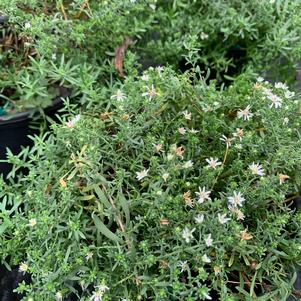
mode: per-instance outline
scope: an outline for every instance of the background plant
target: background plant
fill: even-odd
[[[21,167],[29,168],[28,174],[9,184],[1,183],[1,258],[7,265],[20,265],[20,270],[31,274],[32,284],[20,284],[18,291],[38,300],[59,300],[74,291],[80,300],[96,300],[99,295],[104,300],[228,300],[252,300],[256,295],[258,300],[284,300],[291,293],[295,275],[294,265],[300,262],[300,215],[290,205],[300,190],[300,126],[298,109],[299,103],[284,84],[278,83],[273,87],[259,78],[255,84],[243,76],[225,91],[216,90],[214,83],[207,85],[194,74],[177,75],[169,69],[156,68],[145,72],[142,77],[127,77],[124,83],[116,83],[110,87],[102,87],[102,100],[80,114],[75,106],[67,102],[66,107],[69,112],[62,120],[62,124],[53,124],[53,133],[34,138],[35,146],[16,156],[10,155],[8,160],[15,164],[11,176]]]

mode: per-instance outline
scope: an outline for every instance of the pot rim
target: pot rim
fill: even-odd
[[[5,125],[21,122],[32,117],[33,115],[38,113],[39,111],[38,109],[32,108],[34,109],[29,109],[25,111],[19,112],[13,114],[3,115],[5,116],[0,116],[0,126]],[[47,114],[47,111],[52,109],[58,106],[63,103],[63,100],[64,98],[60,96],[54,98],[51,105],[43,109]]]

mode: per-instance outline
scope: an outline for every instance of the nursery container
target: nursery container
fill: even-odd
[[[32,122],[33,118],[39,119],[39,113],[33,109],[11,115],[0,116],[0,160],[5,160],[6,156],[7,148],[11,150],[13,154],[18,154],[23,147],[30,146],[32,143],[31,139],[28,138],[28,135],[37,134],[39,130],[35,130],[30,127],[30,123]],[[63,103],[61,97],[63,96],[57,96],[53,101],[52,105],[48,107],[44,110],[45,114],[50,117],[54,117],[59,108],[61,108]],[[7,176],[11,169],[11,164],[4,162],[0,162],[0,175],[2,174],[4,178]]]

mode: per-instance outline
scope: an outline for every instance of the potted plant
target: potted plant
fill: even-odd
[[[19,273],[31,275],[31,284],[20,283],[16,291],[25,294],[25,300],[62,300],[73,292],[78,300],[234,300],[283,300],[291,294],[298,296],[301,292],[293,290],[296,264],[300,264],[301,247],[300,226],[301,215],[290,206],[300,192],[300,136],[299,101],[284,83],[272,85],[260,78],[255,81],[250,80],[250,75],[242,75],[226,90],[216,89],[214,81],[209,86],[195,74],[189,73],[177,76],[170,68],[149,69],[142,77],[130,76],[123,82],[102,88],[102,100],[81,113],[75,108],[71,108],[60,124],[54,124],[52,133],[43,139],[35,138],[35,145],[26,155],[29,174],[14,183],[1,183],[0,196],[13,206],[10,212],[2,205],[1,212],[0,254],[4,264],[19,267]],[[14,171],[24,166],[23,160],[15,160]],[[22,213],[18,210],[22,201]]]

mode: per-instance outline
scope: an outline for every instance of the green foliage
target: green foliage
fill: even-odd
[[[68,115],[62,118],[62,123],[52,125],[53,132],[42,137],[33,137],[36,146],[8,159],[15,164],[12,175],[21,167],[29,167],[28,174],[9,184],[1,183],[0,196],[13,207],[9,212],[6,205],[1,207],[0,248],[1,259],[11,265],[20,265],[21,270],[32,275],[31,285],[21,284],[17,290],[36,300],[57,300],[75,291],[79,300],[124,300],[205,300],[211,297],[215,300],[272,300],[284,300],[290,294],[295,277],[294,265],[300,263],[301,253],[300,227],[301,215],[293,210],[290,205],[300,190],[300,161],[301,151],[299,102],[283,83],[272,85],[259,79],[254,85],[246,76],[241,76],[225,91],[218,90],[212,82],[209,86],[195,74],[189,73],[177,76],[170,68],[148,69],[142,76],[128,76],[124,82],[102,87],[99,94],[100,101],[92,103],[89,109],[81,112],[67,102]],[[22,201],[22,208],[17,209]]]

